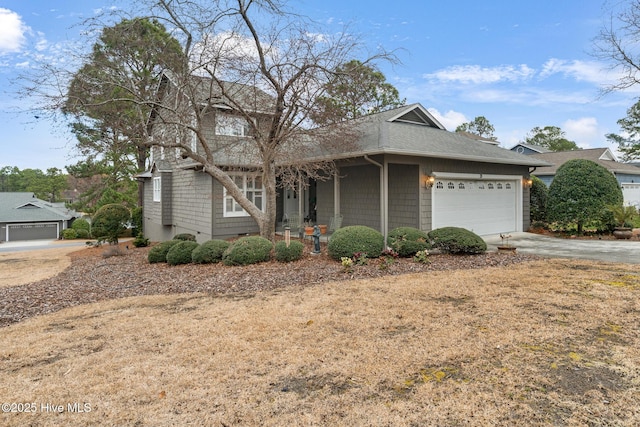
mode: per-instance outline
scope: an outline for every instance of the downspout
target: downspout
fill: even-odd
[[[385,245],[386,245],[388,230],[387,218],[388,204],[387,192],[385,176],[385,169],[384,165],[372,159],[368,155],[364,155],[364,159],[368,162],[380,168],[380,228],[384,238]]]

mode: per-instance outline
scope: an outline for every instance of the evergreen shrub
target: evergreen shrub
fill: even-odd
[[[486,242],[478,235],[466,229],[458,227],[445,227],[429,231],[428,236],[433,246],[447,253],[458,254],[476,254],[485,252],[487,248]]]
[[[181,234],[176,234],[173,238],[173,240],[194,241],[196,241],[196,236],[192,234],[188,233],[179,233]]]
[[[192,262],[192,253],[199,245],[198,243],[193,241],[185,240],[178,243],[172,246],[167,253],[166,260],[169,265],[173,265],[188,264]]]
[[[273,246],[271,242],[267,239],[259,236],[247,236],[234,241],[224,253],[223,258],[223,263],[228,266],[239,265],[247,265],[267,261],[270,259]]]
[[[287,247],[285,241],[278,241],[275,246],[275,257],[277,261],[282,262],[290,262],[298,260],[302,258],[303,254],[304,246],[302,242],[296,241],[291,241],[289,247]]]
[[[387,241],[388,246],[398,253],[399,256],[404,257],[410,257],[416,254],[418,252],[432,248],[431,247],[427,233],[414,227],[398,227],[391,231],[388,236]]]
[[[368,258],[378,258],[384,249],[384,238],[381,233],[367,226],[348,226],[336,230],[329,241],[328,246],[328,250],[329,256],[336,260],[341,260],[342,257],[352,258],[356,252],[365,253]]]
[[[213,239],[205,242],[195,249],[192,253],[192,263],[216,263],[222,261],[223,255],[230,245],[230,243],[226,241],[217,239]]]
[[[148,263],[159,263],[166,262],[166,256],[171,247],[176,244],[182,241],[179,240],[171,240],[162,242],[151,248],[148,254]]]

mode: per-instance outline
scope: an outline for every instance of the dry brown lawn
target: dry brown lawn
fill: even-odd
[[[71,262],[67,254],[83,249],[80,247],[58,247],[53,249],[34,250],[19,252],[0,253],[0,283],[0,288],[21,285],[38,281],[54,276],[68,267]]]
[[[164,426],[172,425],[217,426],[416,426],[499,425],[640,426],[640,276],[635,265],[598,263],[569,260],[545,260],[477,270],[443,271],[349,281],[223,297],[204,294],[190,294],[135,297],[77,306],[2,328],[0,339],[0,397],[3,403],[16,402],[15,409],[34,409],[36,413],[1,413],[0,424],[9,426],[110,425]]]

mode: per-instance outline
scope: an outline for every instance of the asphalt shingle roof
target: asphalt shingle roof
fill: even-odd
[[[80,216],[78,214],[57,203],[52,203],[35,198],[34,194],[29,192],[0,192],[0,222],[5,223],[28,222],[54,221],[67,220]]]
[[[598,148],[546,153],[532,154],[530,156],[553,164],[553,166],[542,167],[538,167],[533,175],[555,175],[559,167],[567,161],[575,159],[584,159],[593,161],[614,173],[620,173],[640,175],[640,168],[632,164],[619,162],[612,159],[607,152],[610,149],[606,148]]]

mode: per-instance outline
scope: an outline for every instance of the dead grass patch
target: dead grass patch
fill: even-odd
[[[609,284],[634,273],[637,266],[562,260],[545,260],[503,267],[453,271],[438,271],[325,284],[304,288],[289,288],[225,298],[204,294],[157,295],[126,298],[68,308],[3,328],[0,340],[0,358],[3,368],[0,394],[6,402],[35,402],[36,414],[1,413],[2,425],[202,425],[223,426],[246,425],[374,425],[378,426],[507,425],[556,425],[629,426],[640,424],[640,349],[638,288]],[[77,413],[67,411],[67,403],[88,403],[91,412]],[[62,415],[41,410],[46,402],[65,406]]]
[[[71,264],[71,259],[67,255],[71,253],[82,249],[82,247],[59,247],[52,249],[48,249],[24,251],[18,252],[0,253],[0,270],[3,272],[0,275],[0,288],[6,287],[17,286],[39,281],[56,275],[65,270]]]

